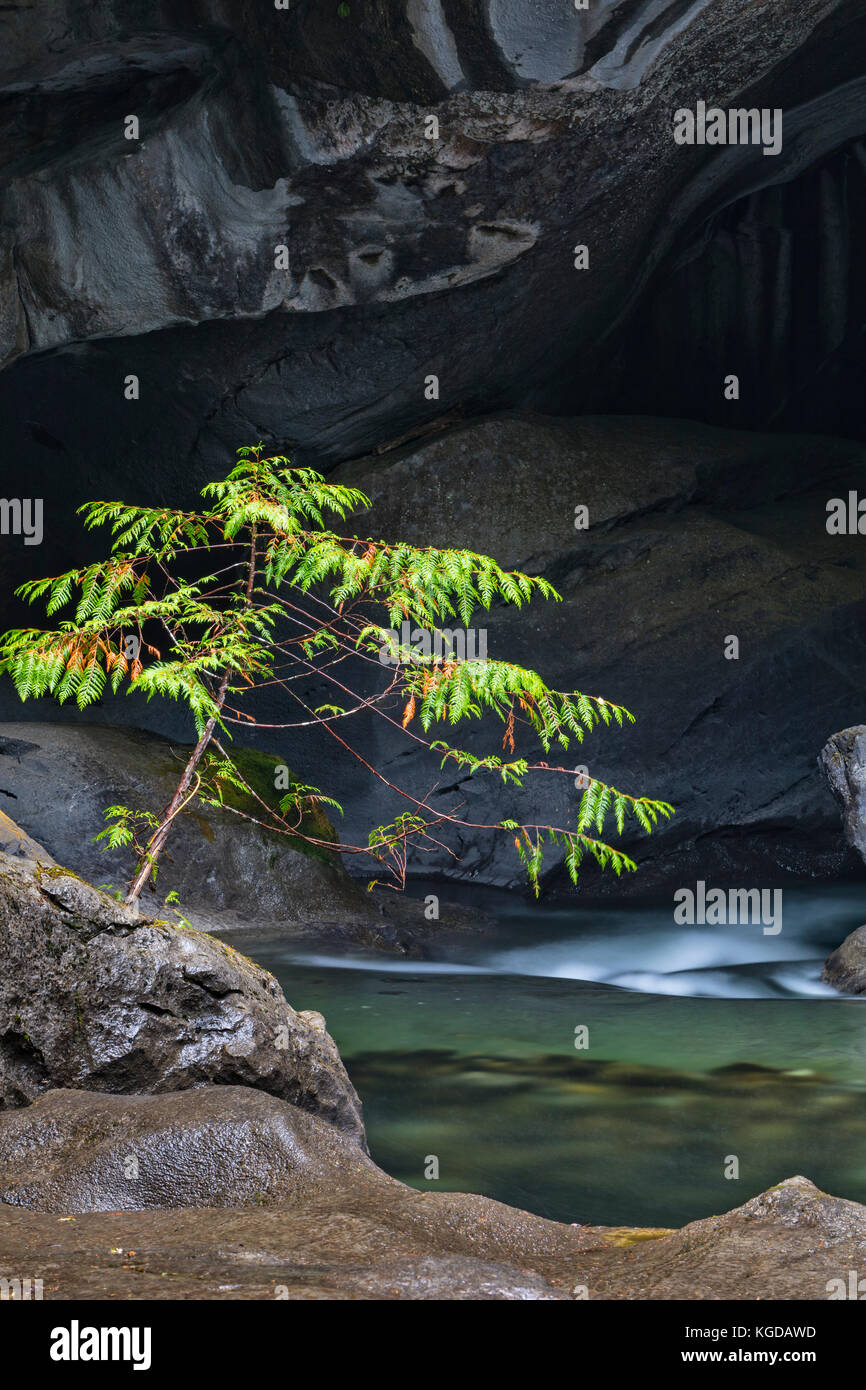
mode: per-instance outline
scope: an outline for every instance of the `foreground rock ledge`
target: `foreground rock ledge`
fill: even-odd
[[[184,1094],[112,1097],[64,1090],[47,1093],[27,1108],[0,1117],[0,1272],[25,1269],[43,1281],[45,1299],[61,1299],[542,1300],[821,1300],[866,1259],[866,1207],[825,1194],[803,1177],[791,1178],[725,1215],[699,1220],[677,1231],[563,1225],[473,1194],[416,1191],[386,1176],[352,1140],[319,1119],[264,1093],[241,1087],[208,1087]]]
[[[61,1087],[122,1094],[179,1091],[212,1083],[247,1086],[267,1092],[314,1113],[364,1143],[360,1103],[320,1013],[291,1009],[274,977],[239,952],[202,932],[142,917],[63,868],[0,855],[0,1111],[25,1105],[47,1089]]]

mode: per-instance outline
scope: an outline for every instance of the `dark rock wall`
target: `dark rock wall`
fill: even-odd
[[[49,384],[103,415],[105,394],[122,402],[102,444],[121,455],[141,433],[146,477],[193,469],[254,433],[330,460],[357,454],[443,411],[525,403],[564,410],[611,409],[603,355],[636,340],[629,316],[656,271],[675,278],[648,319],[667,322],[670,388],[679,346],[699,327],[712,329],[701,353],[708,379],[730,343],[729,325],[696,312],[681,271],[682,239],[713,236],[721,211],[784,184],[795,203],[809,195],[809,171],[866,130],[863,76],[864,8],[860,0],[809,0],[793,8],[782,0],[598,4],[586,15],[554,3],[368,3],[341,19],[335,5],[176,4],[157,7],[60,5],[4,13],[4,71],[0,80],[2,358],[54,349],[73,360],[45,366],[43,417],[53,413]],[[766,159],[758,147],[683,149],[670,138],[673,110],[698,100],[784,106],[787,134],[782,156]],[[774,353],[796,345],[816,274],[761,291],[760,308],[775,319]],[[651,326],[628,358],[636,409],[657,389]],[[696,403],[689,373],[651,411],[716,417],[710,386]],[[823,194],[824,243],[841,216],[839,172]],[[123,410],[121,381],[129,371],[142,373],[142,401]],[[61,409],[53,432],[72,450],[87,447]],[[772,400],[725,423],[764,423],[779,403]],[[706,297],[716,304],[732,286],[701,270]],[[814,407],[815,428],[838,429],[833,401]],[[755,299],[745,266],[729,315]],[[28,385],[13,374],[4,381],[0,409]],[[590,246],[591,271],[572,268],[576,243]],[[745,375],[754,370],[754,335],[745,321]],[[424,400],[424,377],[440,376],[440,402]],[[141,139],[125,140],[123,118],[138,115]],[[439,119],[439,139],[424,138],[430,114]],[[288,269],[273,264],[276,245],[287,247]],[[630,409],[627,389],[614,408]]]
[[[349,0],[289,0],[284,9],[247,0],[49,0],[0,8],[0,413],[4,434],[0,494],[45,497],[47,541],[40,548],[1,538],[0,590],[93,553],[73,524],[74,507],[96,494],[182,502],[223,469],[239,444],[260,439],[328,470],[429,431],[506,411],[683,417],[724,426],[863,438],[864,273],[860,251],[866,195],[866,0],[597,0],[583,13],[558,0]],[[829,731],[863,717],[852,707],[863,598],[850,570],[818,567],[818,598],[799,591],[783,638],[777,620],[762,674],[724,699],[695,676],[695,649],[683,626],[650,656],[632,646],[628,662],[561,660],[568,685],[588,671],[612,679],[611,696],[650,709],[659,729],[650,756],[633,758],[634,774],[653,773],[668,730],[660,705],[699,691],[717,729],[755,717],[754,693],[765,680],[785,682],[787,706],[766,717],[766,741],[793,702],[792,672],[820,672],[794,712],[795,749],[780,737],[763,789],[719,806],[722,793],[674,779],[691,841],[722,825],[737,835],[760,803],[779,808],[778,845],[796,822],[804,850],[817,826],[825,868],[831,853],[826,793],[813,821],[790,789]],[[785,146],[777,158],[754,147],[682,148],[671,137],[673,111],[697,101],[784,109]],[[727,590],[706,576],[740,545],[721,513],[736,502],[716,496],[712,536],[689,532],[696,547],[682,614],[700,626]],[[545,563],[570,585],[580,568],[559,532],[558,500],[538,513]],[[717,741],[674,753],[678,769],[712,757],[734,759],[733,784],[754,756],[732,736],[721,753]],[[175,715],[105,704],[93,718],[144,722],[180,737]],[[620,581],[597,593],[600,623],[616,631]],[[480,549],[508,548],[508,534],[480,526],[471,540]],[[779,494],[796,495],[803,458],[791,455]],[[668,539],[664,575],[674,585],[679,542]],[[521,463],[521,486],[530,486],[537,435]],[[810,472],[818,532],[824,477]],[[738,373],[741,399],[724,400],[723,378]],[[351,772],[337,789],[357,802],[361,786]],[[573,268],[575,245],[589,246],[590,270]],[[780,561],[762,551],[748,582]],[[863,458],[849,456],[845,476],[855,487]],[[319,748],[309,758],[322,775],[335,771]],[[123,398],[128,375],[139,377],[140,400]],[[139,117],[139,139],[123,136],[128,114]],[[531,626],[518,625],[513,642],[531,647]],[[303,751],[277,749],[304,772]],[[663,670],[674,672],[667,693],[653,683]],[[429,376],[439,378],[438,399],[424,396]],[[4,717],[23,713],[4,696]],[[822,539],[805,528],[805,551]]]
[[[866,213],[866,143],[857,139],[808,169],[801,177],[756,191],[712,216],[672,256],[635,316],[625,342],[617,345],[621,357],[606,384],[611,407],[689,415],[721,424],[813,430],[828,429],[847,436],[863,435],[863,378],[866,368],[866,266],[859,250]],[[725,401],[718,385],[730,371],[739,374],[743,387],[739,403]],[[694,343],[707,344],[705,352],[693,354]]]

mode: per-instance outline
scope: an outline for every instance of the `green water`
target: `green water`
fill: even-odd
[[[669,910],[531,911],[521,905],[501,911],[498,937],[461,948],[459,959],[407,963],[369,956],[300,957],[285,946],[245,944],[244,949],[275,972],[294,1007],[322,1010],[364,1104],[371,1154],[387,1172],[421,1189],[475,1191],[562,1221],[613,1224],[675,1225],[737,1205],[784,1178],[801,1172],[826,1189],[866,1203],[866,1000],[832,996],[818,983],[821,957],[866,917],[863,890],[788,892],[782,939],[749,927],[685,931],[673,927]],[[439,1181],[424,1178],[430,1155],[439,1159]],[[739,1179],[724,1177],[732,1155],[739,1161]],[[630,989],[609,981],[631,979]]]

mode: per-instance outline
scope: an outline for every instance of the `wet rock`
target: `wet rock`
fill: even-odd
[[[131,875],[135,857],[130,850],[108,851],[94,839],[105,826],[105,807],[117,804],[158,813],[169,803],[189,753],[189,747],[134,729],[95,724],[80,726],[48,724],[0,724],[0,775],[13,800],[16,822],[46,843],[55,859],[90,881],[123,887]],[[350,879],[335,856],[299,840],[266,831],[226,811],[198,806],[178,818],[154,890],[146,890],[142,903],[157,910],[172,889],[178,893],[182,909],[197,909],[201,921],[210,914],[229,924],[239,917],[299,924],[310,920],[371,922],[375,915],[363,891]],[[248,782],[275,807],[281,794],[274,789],[278,757],[247,750],[233,750]],[[323,815],[304,825],[304,830],[323,839],[336,839],[336,833]]]
[[[225,810],[197,806],[177,818],[155,885],[148,885],[140,899],[148,915],[183,916],[190,924],[240,944],[252,932],[258,940],[306,937],[341,948],[365,948],[421,958],[447,930],[459,935],[488,928],[493,924],[484,913],[442,903],[439,921],[427,921],[423,902],[383,889],[369,892],[346,872],[339,854],[308,845],[302,840],[270,832]],[[187,746],[135,728],[98,724],[0,723],[0,776],[19,824],[0,814],[0,848],[53,863],[58,860],[92,883],[121,889],[131,876],[134,858],[130,850],[106,851],[93,839],[104,826],[104,808],[117,804],[159,812],[169,802],[189,751]],[[231,749],[245,777],[265,803],[276,806],[275,771],[283,759],[251,748]],[[336,830],[319,810],[306,818],[303,830],[318,839],[339,843]],[[178,912],[163,907],[172,889],[179,895]],[[259,807],[249,798],[237,804],[257,816]]]
[[[333,1274],[322,1284],[338,1292],[341,1298],[408,1299],[414,1300],[533,1301],[568,1301],[569,1296],[565,1291],[555,1288],[542,1277],[512,1265],[457,1255],[428,1256],[381,1261],[368,1268],[347,1268]]]
[[[866,1256],[866,1207],[824,1194],[805,1178],[791,1178],[725,1215],[699,1220],[675,1232],[635,1228],[563,1226],[470,1194],[421,1194],[356,1165],[331,1191],[263,1207],[84,1212],[59,1223],[56,1214],[0,1204],[0,1268],[33,1270],[43,1279],[45,1299],[93,1298],[294,1299],[629,1299],[735,1300],[826,1299]]]
[[[858,994],[866,993],[866,924],[854,930],[826,960],[822,972],[822,979],[845,993]]]
[[[336,6],[305,0],[286,10],[210,0],[134,7],[123,16],[73,0],[52,0],[39,15],[11,8],[0,63],[0,351],[26,369],[3,379],[16,455],[53,477],[61,454],[73,480],[101,476],[160,492],[202,472],[248,437],[276,440],[321,461],[353,457],[453,409],[476,415],[508,399],[571,411],[627,408],[634,376],[642,408],[659,409],[652,357],[678,377],[670,412],[714,409],[751,424],[776,417],[780,379],[794,403],[809,397],[810,428],[836,428],[838,392],[825,399],[827,349],[840,350],[835,322],[813,333],[815,285],[830,285],[828,317],[838,319],[859,212],[854,137],[862,136],[862,8],[853,0],[727,0],[717,4],[613,0],[581,14],[561,0],[479,0],[471,5],[357,0],[344,20]],[[766,160],[759,147],[682,149],[671,138],[671,113],[698,99],[786,110],[782,154]],[[663,270],[706,278],[704,248],[731,205],[746,227],[733,245],[727,226],[713,249],[712,294],[663,279],[650,324],[668,351],[643,350],[648,335],[629,333],[629,313]],[[801,205],[835,156],[851,170],[835,174],[813,225],[778,226],[779,184]],[[741,405],[723,401],[720,382],[732,356],[731,336],[751,385]],[[130,431],[129,408],[118,385],[130,371],[145,385]],[[440,377],[441,405],[432,408],[422,389],[428,372]],[[856,365],[858,305],[853,299],[846,350]],[[591,272],[575,272],[573,247],[591,247]],[[753,207],[767,194],[759,255]],[[129,111],[139,113],[139,139],[125,138]],[[430,116],[439,121],[439,138],[426,138]]]
[[[857,725],[832,735],[819,754],[818,763],[842,811],[845,839],[866,862],[866,725]]]
[[[31,837],[2,811],[0,811],[0,853],[10,856],[39,862],[48,865],[53,865],[55,862],[42,845]]]
[[[866,1206],[826,1194],[802,1175],[786,1180],[726,1214],[692,1222],[676,1233],[632,1247],[622,1265],[588,1277],[591,1297],[674,1300],[826,1300],[843,1284],[847,1292],[849,1270],[861,1269],[866,1252]]]
[[[253,1086],[311,1111],[364,1142],[360,1104],[320,1015],[292,1010],[273,977],[246,957],[204,933],[139,915],[66,870],[2,856],[0,869],[0,1108],[22,1106],[52,1086],[120,1093],[177,1091],[210,1083]]]
[[[698,7],[686,25],[674,0],[633,21],[620,7],[590,16],[563,15],[561,5],[480,3],[469,10],[362,0],[347,21],[311,2],[250,18],[242,5],[195,5],[184,26],[171,6],[149,8],[146,24],[85,16],[78,0],[66,0],[29,31],[16,23],[5,42],[0,85],[0,163],[4,178],[2,357],[96,336],[142,333],[174,324],[316,314],[355,305],[391,305],[438,290],[453,299],[461,288],[505,271],[529,256],[540,241],[554,283],[570,290],[573,271],[562,237],[573,238],[575,198],[584,208],[580,235],[604,250],[604,271],[579,317],[588,327],[604,301],[611,320],[633,292],[630,271],[644,278],[656,256],[652,224],[687,220],[694,201],[709,201],[734,181],[768,179],[760,149],[745,148],[713,162],[700,150],[687,160],[671,138],[669,114],[694,62],[700,62],[703,90],[736,93],[767,79],[780,62],[792,60],[817,27],[847,8],[840,0],[805,0],[795,16],[767,0],[742,23],[740,3]],[[434,102],[441,126],[436,139],[426,138],[423,102]],[[137,111],[141,129],[126,139],[124,116]],[[626,188],[641,216],[622,217]],[[277,244],[287,245],[288,265],[274,265]],[[129,316],[130,275],[136,287],[134,317]],[[27,109],[27,122],[13,119],[16,103]],[[498,159],[512,177],[494,180]],[[805,158],[794,143],[788,161]]]
[[[830,737],[819,754],[818,763],[842,813],[843,831],[846,842],[866,861],[866,725],[856,725],[842,730]],[[844,992],[856,994],[866,993],[866,925],[853,931],[825,961],[821,979]]]
[[[223,1085],[157,1095],[100,1095],[81,1090],[56,1089],[44,1093],[27,1106],[0,1117],[0,1203],[48,1212],[120,1211],[185,1207],[228,1207],[307,1200],[326,1192],[346,1174],[387,1189],[390,1182],[359,1148],[355,1137],[272,1095],[245,1086]]]
[[[445,1248],[415,1259],[397,1254],[369,1265],[355,1263],[361,1251],[346,1250],[347,1264],[333,1284],[353,1296],[561,1299],[544,1279],[511,1263],[528,1231],[526,1254],[533,1248],[533,1223],[543,1231],[547,1223],[482,1199],[424,1197],[388,1177],[346,1136],[321,1120],[271,1096],[242,1087],[222,1086],[160,1096],[107,1096],[67,1090],[50,1091],[25,1108],[0,1117],[0,1204],[34,1211],[70,1214],[199,1208],[290,1207],[295,1210],[362,1207],[365,1220],[398,1221],[407,1233],[415,1228],[424,1243]],[[444,1253],[450,1243],[458,1252],[470,1247],[471,1224],[492,1216],[498,1228],[498,1240],[476,1243],[475,1253]]]
[[[223,1209],[224,1233],[213,1256],[258,1273],[276,1259],[281,1268],[271,1272],[275,1284],[288,1279],[293,1296],[304,1297],[304,1284],[320,1285],[325,1297],[560,1299],[567,1296],[524,1262],[580,1249],[582,1237],[568,1228],[468,1194],[422,1194],[386,1176],[353,1140],[319,1118],[262,1092],[230,1085],[163,1095],[108,1096],[63,1089],[49,1091],[23,1109],[0,1115],[0,1233],[11,1208],[66,1215],[108,1212],[134,1224],[140,1254],[141,1213],[172,1210],[184,1224],[194,1208]],[[236,1243],[233,1233],[243,1221],[242,1209],[266,1207],[274,1219],[268,1240]],[[112,1247],[120,1255],[129,1241],[129,1226]]]

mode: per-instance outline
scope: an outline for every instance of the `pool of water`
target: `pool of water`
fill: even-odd
[[[604,1224],[673,1225],[730,1208],[785,1177],[801,1172],[826,1189],[866,1203],[866,999],[841,997],[820,983],[821,960],[866,918],[866,887],[785,889],[783,930],[768,936],[759,925],[676,927],[669,907],[531,908],[519,900],[478,898],[498,918],[498,931],[413,962],[360,952],[325,956],[278,943],[246,941],[243,948],[275,973],[294,1007],[321,1009],[363,1101],[371,1152],[382,1168],[419,1189],[472,1190],[559,1220]]]

